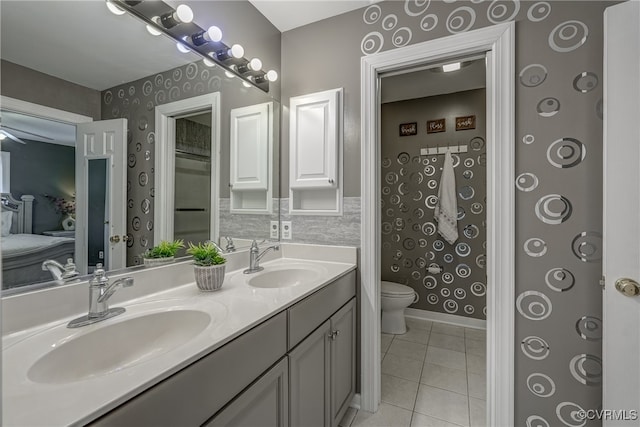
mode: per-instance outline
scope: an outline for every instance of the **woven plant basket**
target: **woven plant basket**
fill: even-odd
[[[151,267],[163,265],[172,263],[176,260],[175,259],[174,257],[165,257],[161,258],[143,258],[143,264],[146,266]]]
[[[194,265],[194,271],[196,283],[198,287],[201,291],[216,291],[220,289],[223,283],[225,276],[225,270],[226,264],[219,264],[221,265],[207,266],[202,266]]]

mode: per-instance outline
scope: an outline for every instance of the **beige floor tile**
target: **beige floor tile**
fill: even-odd
[[[396,355],[395,354],[387,353],[382,363],[382,374],[390,375],[416,382],[419,380],[422,368],[422,362],[414,359]]]
[[[469,426],[469,407],[467,396],[421,384],[419,388],[416,404],[414,411],[422,414],[463,426]]]
[[[436,347],[429,346],[427,349],[426,362],[427,363],[435,364],[461,370],[466,370],[465,361],[465,353]]]
[[[408,410],[384,403],[380,403],[378,410],[375,414],[360,410],[358,412],[355,419],[352,424],[352,427],[410,427],[412,412]]]
[[[414,329],[418,329],[428,331],[430,331],[432,327],[433,323],[433,322],[426,320],[417,318],[407,317],[406,318],[406,323],[408,328]]]
[[[352,407],[349,407],[345,413],[345,414],[342,419],[339,423],[339,427],[351,427],[352,424],[357,414],[358,410]]]
[[[486,401],[473,398],[469,398],[470,418],[470,423],[471,427],[486,427]]]
[[[465,352],[465,342],[464,338],[456,336],[437,333],[433,332],[430,337],[429,342],[429,346],[432,346],[452,350],[460,352]]]
[[[461,427],[457,424],[453,424],[446,421],[441,420],[421,414],[414,411],[411,423],[411,427]]]
[[[421,383],[431,386],[444,389],[462,394],[467,394],[467,378],[466,371],[451,368],[435,364],[425,363],[422,372]]]
[[[482,356],[486,355],[486,341],[482,341],[473,339],[466,338],[465,341],[466,352],[469,354],[474,354]]]
[[[413,328],[409,328],[405,334],[395,336],[395,340],[401,340],[414,342],[422,344],[427,344],[429,337],[429,332],[428,330]]]
[[[486,400],[486,379],[484,375],[469,372],[468,375],[468,393],[470,397]]]
[[[394,338],[394,335],[388,334],[381,334],[381,340],[380,338],[381,347],[381,351],[383,354],[386,353]]]
[[[456,336],[464,338],[464,328],[459,326],[450,325],[442,323],[434,323],[431,330],[432,333],[437,333]]]
[[[412,411],[414,407],[419,383],[388,375],[381,375],[381,383],[382,401]]]
[[[387,351],[387,353],[414,359],[422,362],[424,360],[427,348],[426,344],[421,344],[408,341],[405,341],[395,338]]]
[[[486,341],[486,331],[485,329],[465,328],[465,337],[471,339],[483,341]]]
[[[486,357],[484,356],[472,354],[467,354],[466,357],[467,361],[466,366],[467,364],[467,370],[468,372],[486,375]]]

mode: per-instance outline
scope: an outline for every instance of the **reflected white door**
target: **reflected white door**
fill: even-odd
[[[109,270],[124,268],[126,264],[126,170],[125,166],[127,119],[114,119],[109,120],[78,124],[76,134],[76,236],[75,255],[77,268],[82,274],[86,274],[88,270],[88,232],[89,200],[88,196],[89,180],[89,166],[91,160],[106,159],[105,202],[105,241],[104,266]]]
[[[640,1],[629,1],[606,9],[605,16],[604,95],[604,234],[603,273],[606,279],[603,300],[603,409],[615,411],[609,414],[604,413],[604,426],[640,426],[640,407],[640,295],[630,296],[620,291],[634,293],[637,287],[631,282],[621,282],[626,278],[640,283]],[[616,289],[616,281],[621,285],[622,290]]]

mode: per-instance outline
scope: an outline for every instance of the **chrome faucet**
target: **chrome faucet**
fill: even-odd
[[[54,260],[46,260],[42,263],[41,267],[43,271],[49,271],[52,275],[56,281],[62,282],[66,283],[71,281],[79,276],[79,272],[77,270],[72,258],[68,258],[67,262],[64,266],[58,262]]]
[[[276,244],[268,247],[261,252],[260,251],[256,240],[253,240],[251,246],[249,253],[249,268],[243,271],[244,274],[250,274],[258,272],[264,269],[260,267],[259,262],[262,257],[270,250],[278,251],[280,249],[280,245],[276,243]]]
[[[67,326],[70,328],[74,328],[83,326],[102,321],[126,312],[124,307],[109,308],[108,303],[109,298],[113,295],[120,286],[125,287],[131,287],[134,283],[134,279],[130,277],[126,277],[118,279],[112,283],[110,283],[105,271],[102,267],[102,264],[98,263],[93,276],[89,283],[89,311],[87,315],[72,320]]]
[[[225,238],[227,242],[225,249],[226,252],[235,252],[236,249],[232,238],[228,236],[225,236]]]

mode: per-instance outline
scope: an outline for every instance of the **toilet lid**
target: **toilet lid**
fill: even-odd
[[[408,296],[416,294],[411,287],[393,282],[383,281],[381,283],[381,292],[383,295],[394,296]]]

